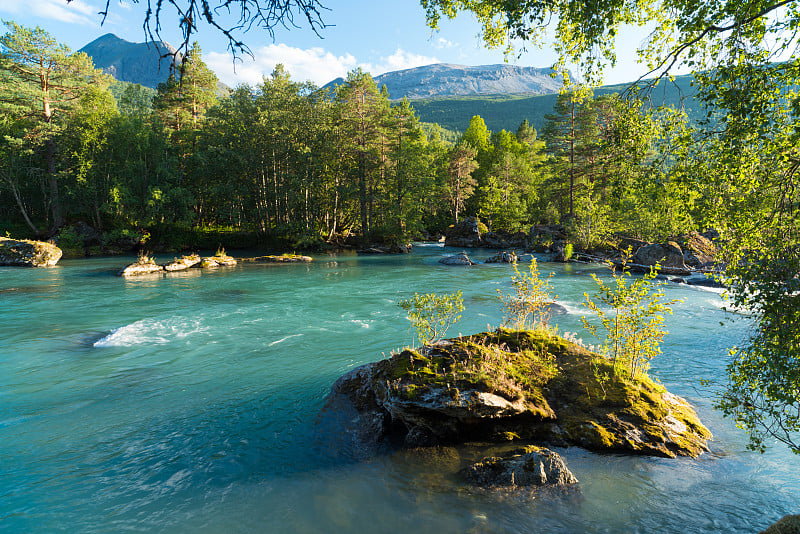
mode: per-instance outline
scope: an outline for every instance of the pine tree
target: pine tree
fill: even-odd
[[[471,196],[477,184],[477,180],[472,176],[472,172],[479,167],[476,158],[478,151],[468,143],[461,141],[449,151],[447,173],[448,179],[447,196],[452,208],[454,221],[457,225],[459,214],[463,209],[465,200]]]
[[[88,56],[82,53],[72,54],[67,46],[61,45],[44,30],[38,27],[34,29],[25,28],[13,22],[5,22],[8,32],[0,38],[0,112],[22,127],[16,129],[13,145],[17,147],[43,151],[44,163],[43,174],[48,193],[47,201],[52,218],[51,232],[55,232],[64,222],[57,172],[57,149],[55,137],[59,130],[61,117],[69,114],[88,87],[94,84],[107,85],[109,79],[94,68]],[[9,183],[15,178],[4,173],[4,179],[18,192],[17,184]],[[24,212],[27,223],[35,233],[41,233]]]
[[[590,160],[592,153],[592,143],[597,142],[592,130],[596,122],[591,106],[587,103],[590,95],[582,91],[559,93],[554,109],[554,113],[545,116],[546,122],[543,135],[548,151],[555,159],[556,172],[562,176],[556,176],[560,191],[559,198],[559,210],[562,222],[572,221],[575,217],[576,193],[581,183],[591,171]],[[566,185],[564,176],[569,177]]]
[[[343,155],[348,157],[352,163],[349,172],[355,179],[358,189],[357,193],[362,238],[368,242],[372,230],[371,219],[371,209],[375,187],[376,175],[381,169],[381,149],[384,136],[383,128],[389,108],[387,95],[379,92],[373,78],[359,68],[349,73],[343,85],[337,87],[336,98],[339,111],[339,125],[343,147]]]

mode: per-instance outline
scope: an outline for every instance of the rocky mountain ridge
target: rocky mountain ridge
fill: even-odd
[[[557,93],[563,84],[562,78],[554,73],[552,68],[525,67],[506,64],[471,66],[448,64],[433,64],[430,65],[389,72],[373,77],[379,87],[386,85],[391,99],[396,100],[405,97],[411,100],[444,96],[456,96],[500,94],[523,94],[540,95]],[[343,78],[337,78],[324,87],[329,88],[345,82]]]

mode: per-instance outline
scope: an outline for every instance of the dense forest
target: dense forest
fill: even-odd
[[[649,108],[611,93],[595,96],[583,88],[559,95],[541,133],[521,117],[517,131],[489,131],[480,115],[472,117],[459,137],[435,125],[421,123],[409,101],[392,102],[385,88],[378,88],[369,74],[356,69],[333,91],[294,81],[280,64],[260,85],[238,87],[226,97],[216,97],[217,78],[206,66],[196,43],[188,52],[181,67],[155,92],[134,84],[119,84],[93,67],[87,55],[71,53],[44,31],[8,23],[2,41],[0,124],[3,135],[0,190],[0,231],[16,236],[51,238],[70,249],[78,238],[72,225],[89,226],[103,236],[93,252],[146,246],[153,250],[176,250],[200,246],[311,248],[331,243],[398,243],[440,233],[463,216],[478,216],[494,231],[517,232],[537,223],[565,224],[579,246],[597,245],[616,232],[643,238],[664,238],[702,225],[700,193],[688,186],[675,170],[679,160],[663,148],[687,131],[685,116],[670,109]]]

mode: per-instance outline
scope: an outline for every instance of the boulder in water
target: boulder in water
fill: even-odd
[[[482,441],[495,442],[516,439],[566,445],[579,445],[589,449],[670,457],[698,455],[707,450],[707,441],[711,435],[685,400],[671,394],[646,376],[630,377],[615,373],[612,364],[605,358],[567,340],[539,331],[500,330],[442,341],[418,350],[408,349],[385,360],[358,367],[342,377],[334,384],[329,402],[342,404],[346,399],[358,414],[347,419],[354,427],[346,431],[374,449],[382,443],[399,443],[407,447]]]
[[[186,254],[180,258],[176,258],[171,262],[163,265],[163,269],[168,272],[182,271],[190,268],[201,262],[200,256],[196,254],[186,256]]]
[[[55,244],[40,241],[28,240],[17,240],[5,237],[0,237],[0,266],[50,267],[56,265],[62,256],[62,251]]]
[[[231,266],[237,265],[237,260],[223,252],[211,257],[205,257],[196,265],[204,269]]]
[[[164,272],[164,266],[157,264],[153,258],[143,255],[138,258],[138,261],[125,267],[118,272],[118,276],[127,277],[139,276],[160,273]]]
[[[519,259],[515,252],[504,251],[494,255],[487,259],[485,263],[517,263],[518,259]]]
[[[577,484],[578,480],[568,468],[562,457],[549,449],[535,446],[528,446],[501,457],[487,457],[467,467],[461,471],[462,476],[472,483],[481,486],[498,487],[531,486],[555,486],[562,487]]]
[[[454,255],[442,258],[438,262],[445,265],[465,266],[475,265],[477,264],[469,258],[465,252],[461,252],[461,253]]]

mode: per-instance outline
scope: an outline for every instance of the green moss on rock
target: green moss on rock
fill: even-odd
[[[761,532],[760,534],[800,534],[800,515],[786,515],[778,521]]]
[[[426,433],[452,440],[467,439],[539,439],[559,444],[574,444],[596,450],[621,451],[671,457],[679,455],[696,456],[707,450],[706,442],[711,436],[689,404],[646,376],[633,378],[615,375],[609,360],[567,340],[539,331],[500,330],[447,340],[419,350],[406,350],[374,365],[370,375],[376,397],[395,419],[402,420],[408,428],[423,428]]]

